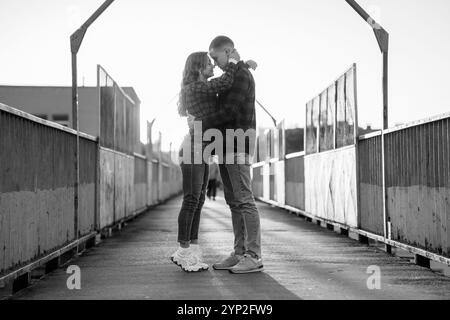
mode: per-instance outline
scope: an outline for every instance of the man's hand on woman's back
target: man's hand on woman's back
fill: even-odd
[[[246,63],[248,66],[250,68],[254,70],[256,70],[256,69],[258,65],[255,61],[251,60],[247,60],[249,61],[246,61]]]

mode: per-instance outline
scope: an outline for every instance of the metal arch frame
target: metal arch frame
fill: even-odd
[[[383,128],[388,130],[388,64],[389,42],[389,33],[380,25],[354,0],[344,0],[373,28],[373,30],[376,38],[380,49],[383,55]]]
[[[386,176],[386,165],[385,132],[389,128],[388,118],[388,65],[389,43],[389,33],[380,25],[354,0],[345,0],[361,17],[364,20],[372,27],[378,44],[383,56],[383,74],[382,78],[383,96],[383,130],[381,130],[382,150],[382,191],[383,213],[385,247],[388,254],[392,252],[391,246],[387,240],[391,240],[390,227],[390,223],[388,215],[387,207]]]
[[[75,237],[79,239],[79,221],[78,217],[79,197],[79,183],[80,179],[79,164],[79,157],[80,149],[79,140],[80,134],[78,116],[78,95],[77,72],[77,54],[80,48],[86,32],[90,25],[115,1],[113,0],[106,0],[88,19],[85,23],[70,36],[72,71],[72,129],[77,132],[76,143],[75,157],[74,161],[75,167],[74,199],[74,223]]]

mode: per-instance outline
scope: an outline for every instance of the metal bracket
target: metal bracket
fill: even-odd
[[[389,48],[389,33],[386,31],[381,27],[379,28],[374,28],[373,30],[380,48],[381,52],[384,53],[388,52]]]
[[[80,47],[84,37],[87,30],[87,29],[82,27],[72,34],[70,38],[71,44],[71,52],[74,54],[78,53]]]

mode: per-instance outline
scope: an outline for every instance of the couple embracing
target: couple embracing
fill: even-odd
[[[180,153],[184,197],[178,219],[178,238],[179,248],[171,255],[171,260],[187,272],[196,272],[209,269],[209,265],[203,260],[198,238],[201,212],[205,199],[209,173],[208,160],[207,144],[202,137],[206,131],[214,130],[221,133],[214,138],[223,141],[214,141],[220,150],[215,149],[215,153],[219,155],[219,171],[223,182],[225,199],[230,209],[234,236],[234,247],[232,253],[222,261],[218,261],[211,266],[216,270],[228,270],[232,273],[248,273],[264,271],[261,256],[261,232],[259,212],[256,207],[251,187],[250,167],[253,156],[256,131],[255,100],[255,83],[249,68],[255,69],[257,64],[253,61],[242,62],[231,38],[219,35],[210,43],[209,52],[197,52],[189,55],[186,62],[182,80],[178,111],[181,116],[188,118],[189,132],[184,141]],[[213,70],[216,65],[223,70],[223,76],[209,80],[214,75]],[[235,136],[235,132],[246,133],[245,143],[241,144]],[[201,129],[196,131],[199,123]],[[229,139],[230,134],[234,135]]]

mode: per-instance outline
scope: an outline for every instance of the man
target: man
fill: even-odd
[[[225,161],[219,164],[220,173],[224,187],[225,199],[231,210],[234,238],[234,252],[224,260],[213,265],[215,270],[228,270],[232,273],[246,273],[263,271],[263,265],[261,257],[261,233],[259,212],[256,207],[251,187],[250,166],[253,155],[256,132],[255,97],[255,84],[252,74],[241,60],[234,77],[234,81],[230,90],[219,95],[219,101],[217,113],[203,120],[203,127],[220,129],[224,138],[223,144]],[[236,52],[233,41],[229,38],[224,36],[218,36],[211,43],[209,52],[216,65],[222,69],[226,66],[231,53]],[[233,136],[231,151],[226,145],[226,139],[227,129],[231,129],[235,132],[240,129],[244,132],[250,133],[249,139],[245,139],[245,146],[240,145]]]

